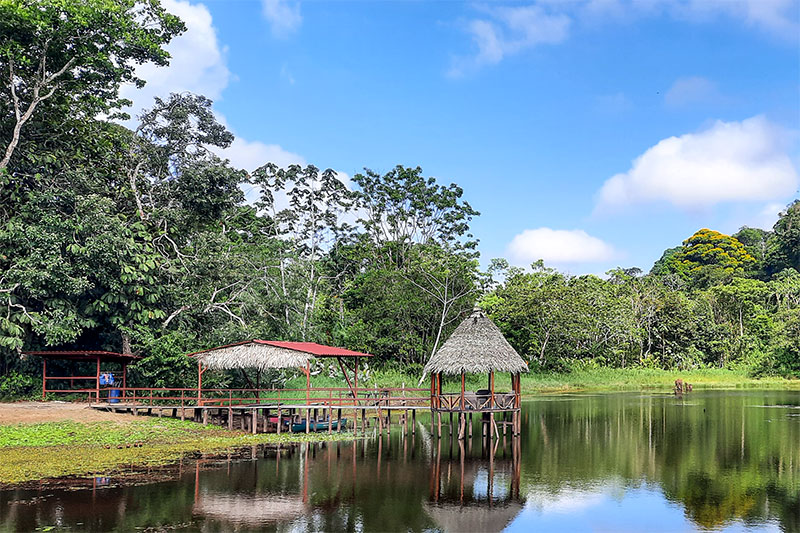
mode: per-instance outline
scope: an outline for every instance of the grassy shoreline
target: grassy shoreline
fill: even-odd
[[[193,453],[213,454],[253,445],[345,440],[356,438],[352,433],[284,434],[248,434],[241,432],[232,432],[213,426],[206,426],[187,421],[154,418],[133,420],[122,422],[91,422],[87,423],[70,421],[30,424],[0,425],[0,488],[51,478],[124,475],[127,469],[167,465]]]
[[[775,377],[752,378],[746,370],[706,369],[687,371],[678,371],[640,368],[626,369],[594,368],[563,374],[535,374],[523,375],[521,382],[523,396],[539,393],[574,392],[602,392],[643,390],[658,391],[672,391],[676,378],[692,384],[695,390],[710,389],[739,389],[743,388],[762,389],[777,389],[800,390],[800,380]]]
[[[521,389],[524,397],[542,393],[577,392],[604,392],[646,390],[667,392],[673,389],[675,380],[679,378],[693,385],[694,389],[726,389],[749,388],[800,390],[800,379],[789,379],[777,377],[752,378],[747,369],[730,370],[713,368],[685,371],[639,368],[628,368],[624,369],[599,367],[572,371],[568,373],[537,373],[523,374],[521,378]],[[380,371],[373,374],[366,387],[416,387],[420,376],[394,371]],[[467,375],[466,380],[466,390],[487,389],[487,376]],[[461,383],[458,375],[443,379],[443,388],[451,393],[460,391]],[[498,373],[495,378],[496,390],[509,390],[510,380],[507,374]],[[339,386],[338,382],[320,383],[315,380],[317,386]],[[426,389],[429,381],[420,386]]]

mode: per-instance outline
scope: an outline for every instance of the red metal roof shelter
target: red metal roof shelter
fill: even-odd
[[[281,368],[298,367],[305,373],[307,397],[310,393],[310,357],[328,357],[336,359],[349,386],[355,396],[358,385],[358,369],[357,358],[353,370],[353,383],[341,358],[353,358],[372,357],[371,354],[310,342],[278,341],[253,339],[187,354],[198,359],[198,399],[201,393],[203,373],[210,368],[222,369],[265,368]],[[275,348],[278,350],[260,350],[258,346]]]
[[[372,357],[372,354],[354,351],[342,348],[318,344],[319,343],[292,341],[274,341],[253,339],[195,352],[188,354],[190,357],[220,349],[248,344],[260,344],[283,348],[305,353],[318,357]]]
[[[66,393],[87,392],[90,396],[94,394],[98,402],[100,398],[101,363],[116,363],[122,365],[122,389],[127,387],[127,366],[141,357],[131,354],[125,354],[114,352],[95,350],[64,350],[62,351],[33,351],[23,352],[24,354],[42,357],[43,367],[43,373],[42,400],[46,399],[46,393]],[[47,376],[47,360],[66,360],[80,362],[96,362],[96,373],[92,376],[71,375],[67,376]],[[70,389],[47,389],[47,381],[61,381],[68,380],[70,384]],[[95,381],[95,388],[72,388],[75,381]]]

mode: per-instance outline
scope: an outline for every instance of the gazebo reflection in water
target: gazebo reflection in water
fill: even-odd
[[[520,496],[520,439],[434,439],[429,435],[417,436],[396,432],[365,441],[307,444],[268,448],[253,447],[250,457],[231,459],[221,465],[219,461],[199,462],[195,464],[193,515],[223,529],[262,528],[276,529],[351,530],[356,522],[366,530],[500,531],[509,525],[523,509],[524,501]],[[400,495],[406,512],[393,515],[387,491]],[[408,499],[415,500],[414,524],[409,524]],[[429,491],[419,489],[426,479]]]

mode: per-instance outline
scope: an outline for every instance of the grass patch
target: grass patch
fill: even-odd
[[[521,384],[523,396],[542,393],[593,391],[671,390],[676,379],[680,378],[691,384],[697,389],[761,388],[766,389],[800,389],[800,380],[775,377],[754,378],[749,376],[747,370],[733,370],[712,368],[684,371],[641,368],[630,368],[624,369],[599,367],[577,370],[567,373],[531,373],[522,375]],[[380,387],[416,387],[420,377],[392,370],[388,372],[375,371],[368,382],[362,385],[370,388],[376,384]],[[488,385],[486,376],[478,375],[466,375],[466,390],[486,389]],[[462,385],[459,376],[448,377],[443,378],[443,388],[448,392],[459,392]],[[495,377],[495,386],[497,391],[510,391],[510,377],[506,374],[498,373]],[[427,389],[430,383],[427,379],[420,387]]]
[[[123,472],[124,468],[163,465],[175,461],[189,453],[213,453],[251,445],[304,442],[328,440],[350,440],[356,437],[351,433],[283,434],[251,434],[227,431],[214,426],[204,426],[193,422],[167,419],[130,420],[123,423],[111,422],[80,423],[70,421],[0,426],[0,484],[16,484],[48,478],[71,476],[106,475]]]

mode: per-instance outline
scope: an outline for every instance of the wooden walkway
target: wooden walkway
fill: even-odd
[[[96,403],[91,405],[93,409],[115,413],[128,413],[134,416],[151,416],[177,418],[184,420],[191,420],[205,425],[212,424],[253,433],[278,433],[291,431],[291,424],[304,424],[306,433],[312,432],[314,423],[328,424],[324,431],[331,433],[339,428],[365,431],[368,427],[376,427],[380,430],[392,428],[393,415],[397,415],[397,423],[412,434],[416,433],[416,415],[418,411],[430,412],[430,406],[416,405],[371,405],[331,406],[320,404],[244,404],[223,406],[217,405],[193,406],[159,405],[147,405],[135,403]],[[346,419],[346,425],[340,422]]]

